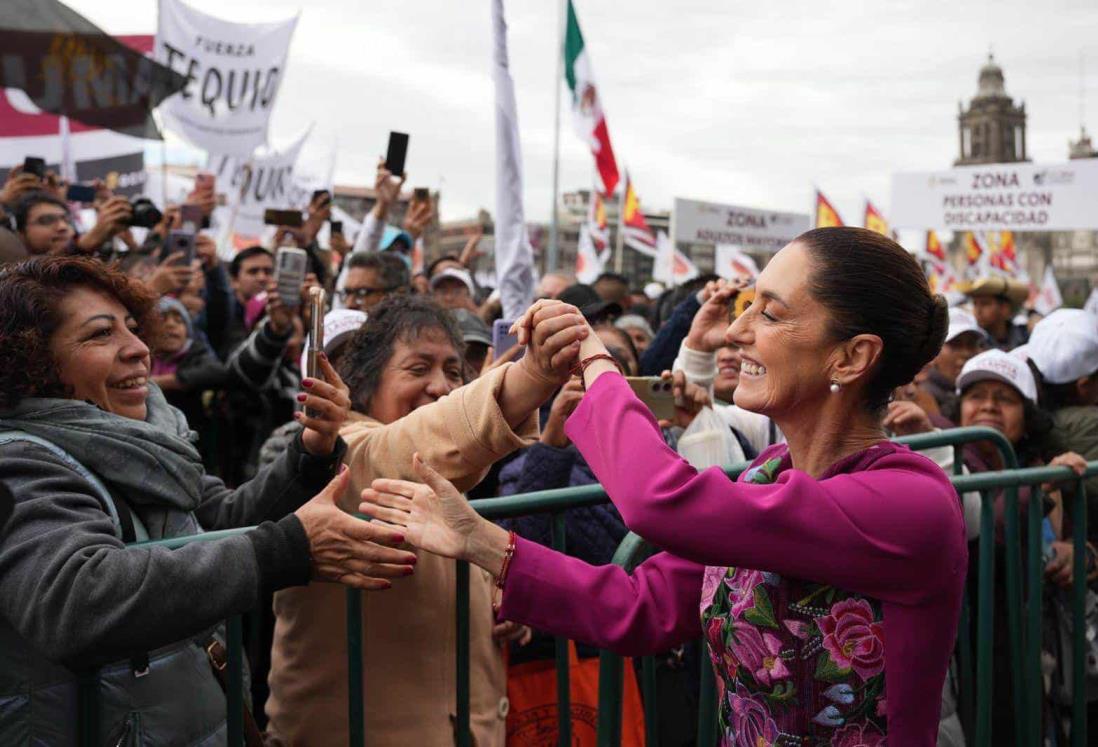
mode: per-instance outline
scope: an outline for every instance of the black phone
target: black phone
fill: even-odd
[[[187,230],[171,230],[161,251],[161,261],[165,261],[174,254],[182,252],[184,256],[172,262],[175,264],[188,266],[194,261],[196,253],[195,233]]]
[[[418,202],[428,202],[430,198],[429,188],[423,187],[416,187],[413,191],[413,199]]]
[[[385,163],[385,168],[394,176],[400,177],[404,173],[409,136],[408,134],[394,131],[390,131],[387,152]]]
[[[342,235],[343,231],[343,221],[330,221],[330,233],[334,234],[338,234]]]
[[[46,175],[46,163],[44,159],[39,157],[27,156],[24,161],[23,166],[23,173],[33,174],[39,178],[44,179]]]
[[[295,228],[303,226],[303,220],[301,212],[297,210],[286,210],[266,209],[264,212],[264,221],[265,225],[284,226]]]
[[[331,199],[329,190],[325,189],[314,190],[309,204],[316,204],[318,199],[322,196],[328,198],[319,204],[323,205],[325,203],[330,202]]]
[[[66,200],[70,202],[83,203],[89,204],[94,202],[96,195],[96,191],[94,187],[89,185],[72,184],[67,188],[66,195]]]

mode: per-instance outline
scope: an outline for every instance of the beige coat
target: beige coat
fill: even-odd
[[[394,581],[392,590],[363,593],[364,682],[366,743],[371,747],[453,744],[456,713],[455,562],[420,550],[414,576]],[[353,413],[343,430],[352,481],[342,503],[345,510],[356,511],[360,493],[377,477],[415,479],[410,468],[415,451],[464,491],[477,484],[492,463],[537,438],[538,424],[536,411],[514,432],[507,424],[497,402],[505,367],[500,368],[389,425]],[[276,620],[267,707],[272,738],[284,744],[321,747],[347,744],[346,590],[338,584],[318,583],[277,592],[273,603]],[[477,747],[503,746],[505,737],[506,679],[500,648],[491,640],[491,576],[477,567],[470,568],[471,725]]]

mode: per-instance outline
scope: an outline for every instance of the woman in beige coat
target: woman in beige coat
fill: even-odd
[[[416,451],[464,492],[480,482],[492,463],[538,439],[538,409],[569,376],[568,369],[578,352],[579,319],[561,320],[560,331],[517,363],[502,365],[463,387],[462,339],[450,316],[432,302],[415,296],[398,296],[377,307],[349,344],[338,366],[351,392],[353,412],[341,433],[348,446],[345,459],[351,470],[351,484],[341,503],[346,511],[356,511],[362,491],[377,477],[415,480],[411,457]],[[388,592],[363,596],[363,666],[367,744],[373,747],[453,744],[456,715],[455,561],[418,550],[414,576],[396,581]],[[267,710],[274,743],[321,747],[348,743],[345,588],[330,583],[280,591],[273,602],[276,619]],[[485,571],[470,569],[471,726],[478,747],[503,746],[507,708],[505,674],[500,646],[493,640],[492,579]]]

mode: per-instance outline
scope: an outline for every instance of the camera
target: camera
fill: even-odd
[[[133,227],[152,228],[159,224],[163,218],[163,214],[150,199],[143,197],[135,198],[131,203],[132,213],[127,225]]]

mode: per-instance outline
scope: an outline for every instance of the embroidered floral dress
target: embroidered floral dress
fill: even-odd
[[[707,567],[703,579],[701,606],[702,624],[718,680],[720,726],[724,744],[748,747],[791,745],[833,745],[840,747],[885,745],[884,636],[880,602],[827,585],[784,578],[775,574],[745,568]],[[750,470],[743,481],[759,484],[772,483],[782,469],[788,467],[788,457],[776,457]]]

